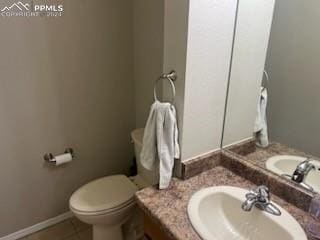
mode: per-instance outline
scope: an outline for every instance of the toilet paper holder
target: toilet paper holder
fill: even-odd
[[[46,153],[44,156],[44,160],[48,162],[53,162],[53,163],[55,162],[55,158],[53,154],[51,153]],[[65,148],[67,149],[63,152],[66,154],[66,153],[70,153],[73,159],[74,155],[74,150],[71,148]]]

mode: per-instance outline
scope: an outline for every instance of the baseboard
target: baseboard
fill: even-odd
[[[72,212],[69,211],[69,212],[64,213],[55,217],[49,219],[26,228],[13,233],[3,237],[0,237],[0,240],[15,240],[19,239],[36,232],[48,227],[56,224],[69,218],[73,216]]]

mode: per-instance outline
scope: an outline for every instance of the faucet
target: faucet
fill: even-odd
[[[300,163],[296,168],[291,178],[294,181],[298,183],[304,183],[304,181],[308,174],[311,170],[315,170],[316,168],[314,164],[310,163],[311,158],[308,158],[308,159]]]
[[[281,211],[272,203],[270,201],[270,196],[268,187],[267,187],[263,185],[256,187],[256,189],[250,190],[250,192],[245,195],[246,199],[246,200],[242,205],[242,209],[245,211],[251,211],[254,206],[261,210],[266,211],[274,215],[279,216],[281,215]]]

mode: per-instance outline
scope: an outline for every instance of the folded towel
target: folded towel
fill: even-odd
[[[260,97],[257,108],[257,114],[254,127],[254,131],[256,138],[256,144],[261,147],[267,147],[269,144],[268,136],[267,121],[267,117],[266,113],[267,107],[267,99],[268,93],[267,95],[267,90],[265,87],[261,87]]]
[[[180,152],[178,141],[178,133],[175,107],[169,103],[162,103],[156,100],[152,105],[148,119],[145,127],[143,139],[143,145],[141,153],[141,163],[146,169],[153,170],[159,170],[160,179],[159,180],[159,188],[164,189],[168,187],[171,179],[175,158],[179,158]]]

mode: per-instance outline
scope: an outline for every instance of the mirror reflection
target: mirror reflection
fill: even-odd
[[[293,184],[297,184],[306,189],[316,192],[320,192],[320,164],[319,160],[320,152],[318,136],[320,132],[320,110],[319,106],[320,100],[319,90],[320,86],[319,76],[320,56],[320,49],[318,45],[320,41],[320,33],[316,30],[320,18],[318,1],[278,0],[275,4],[272,21],[268,30],[268,19],[264,19],[265,28],[256,31],[256,43],[260,48],[264,43],[258,41],[260,34],[270,34],[266,52],[252,58],[250,65],[237,56],[237,52],[247,50],[242,48],[238,50],[237,43],[240,39],[235,39],[233,59],[229,85],[229,92],[227,102],[223,142],[223,147],[244,156],[250,161],[270,171],[287,179]],[[241,18],[245,19],[240,1],[237,31],[241,28]],[[245,79],[251,83],[247,85],[243,83]],[[257,47],[252,43],[251,48]]]

